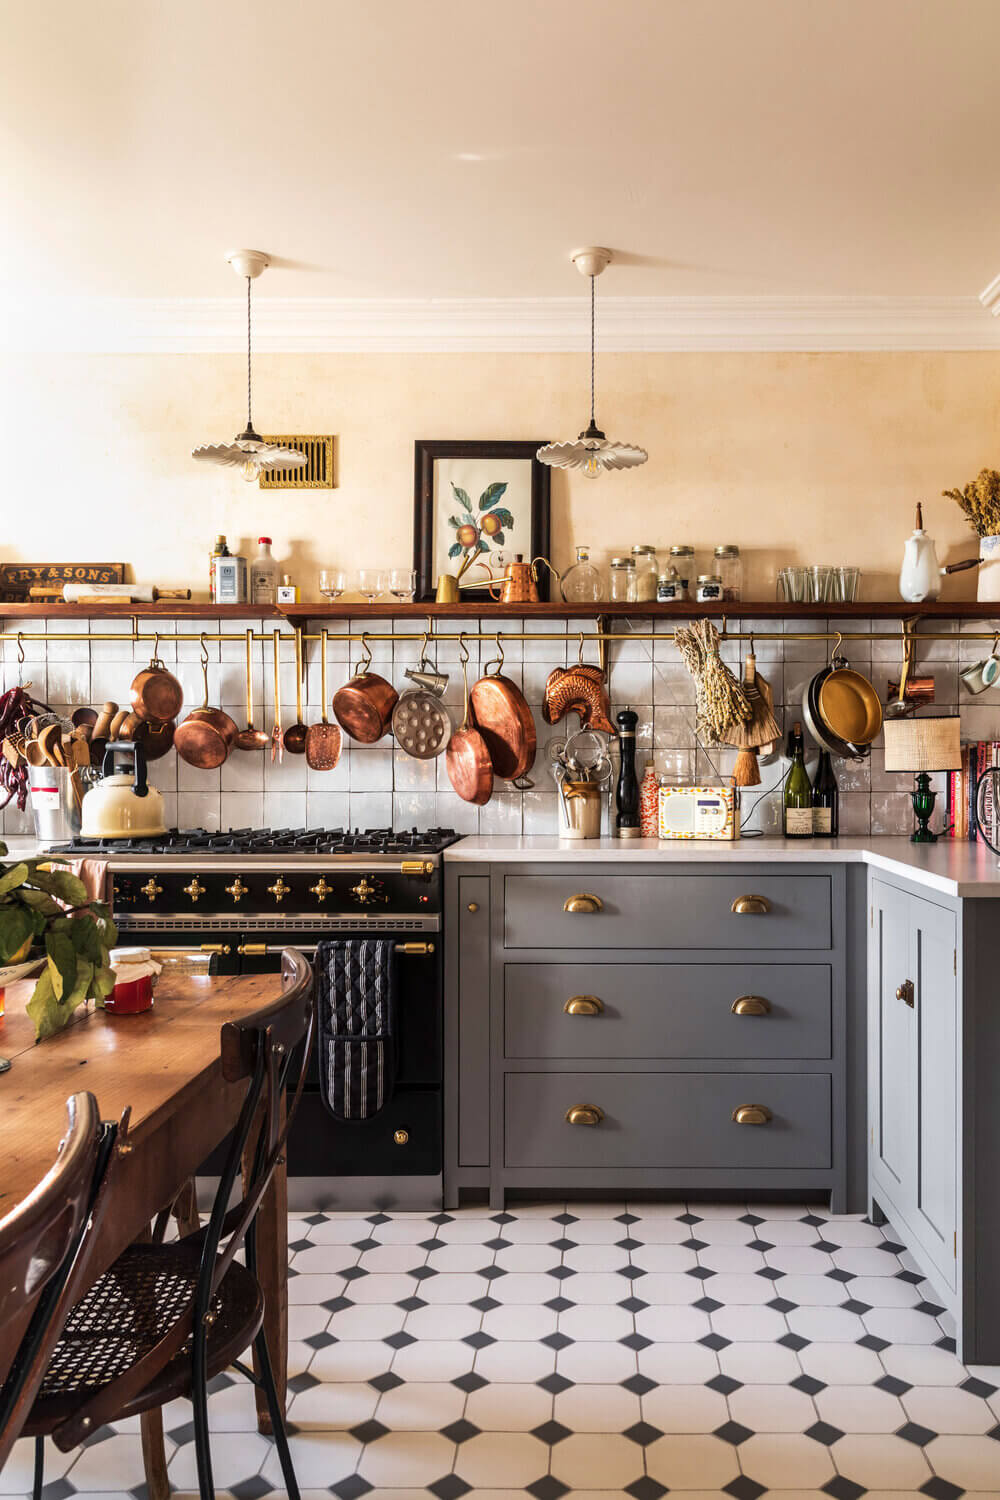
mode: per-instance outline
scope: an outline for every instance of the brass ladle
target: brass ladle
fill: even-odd
[[[234,743],[236,748],[246,751],[262,751],[267,745],[270,739],[265,731],[255,728],[253,717],[252,656],[253,631],[249,628],[246,632],[246,675],[247,727],[238,733]]]

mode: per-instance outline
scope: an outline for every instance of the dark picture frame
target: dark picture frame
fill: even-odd
[[[416,598],[422,601],[433,600],[436,591],[434,526],[437,500],[435,493],[435,461],[442,459],[467,459],[506,462],[513,460],[530,462],[531,519],[528,538],[523,532],[506,542],[505,549],[509,554],[522,553],[527,561],[539,555],[548,557],[550,548],[550,468],[538,461],[535,455],[546,439],[524,441],[456,440],[419,440],[415,441],[414,516],[414,565],[417,575]],[[540,569],[537,584],[540,601],[548,600],[550,574],[547,569]],[[467,594],[470,600],[482,599],[488,603],[488,596],[477,590]],[[471,580],[481,575],[471,569]]]

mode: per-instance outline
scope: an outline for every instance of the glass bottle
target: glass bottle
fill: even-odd
[[[589,561],[590,549],[586,546],[577,546],[576,551],[576,561],[561,578],[560,585],[563,600],[569,603],[588,603],[603,600],[605,591],[603,579],[598,569]]]
[[[821,749],[818,767],[812,793],[813,833],[819,837],[837,837],[839,829],[839,791],[832,765],[831,753]]]
[[[251,604],[275,604],[277,600],[278,572],[278,565],[271,552],[271,538],[267,536],[258,537],[259,551],[251,566],[250,574],[251,594]]]
[[[658,562],[655,548],[648,544],[635,544],[631,550],[635,564],[636,586],[636,601],[641,602],[654,602],[657,596]]]
[[[801,723],[796,720],[790,738],[792,762],[785,784],[783,810],[785,836],[790,838],[813,837],[812,787],[804,760],[804,743]]]
[[[733,602],[741,600],[743,567],[739,547],[733,544],[724,544],[714,548],[714,563],[713,572],[719,575],[722,580],[724,602]]]
[[[216,602],[215,583],[215,562],[217,557],[230,555],[225,535],[219,534],[216,538],[213,548],[210,554],[209,569],[209,593],[211,602]]]
[[[631,556],[620,556],[611,558],[609,573],[610,592],[609,597],[612,602],[635,602],[636,592],[635,563]]]
[[[640,815],[640,833],[643,838],[656,838],[658,834],[658,813],[659,785],[653,760],[646,760],[643,776],[640,785],[639,805]]]

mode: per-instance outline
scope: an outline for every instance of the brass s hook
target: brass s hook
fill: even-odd
[[[201,665],[206,668],[210,659],[210,655],[206,641],[206,634],[203,630],[200,637],[201,657]]]
[[[490,667],[496,666],[496,671],[494,675],[499,676],[502,671],[505,658],[502,643],[501,634],[498,630],[495,635],[495,643],[497,656],[492,658],[484,665],[483,670],[484,675],[491,675],[489,671]]]
[[[577,666],[584,666],[583,654],[584,648],[584,632],[579,630],[578,653],[578,659]]]
[[[365,676],[369,671],[373,662],[373,655],[368,638],[368,631],[362,632],[362,648],[364,659],[357,674],[359,676]]]
[[[459,631],[459,658],[460,662],[463,667],[467,665],[470,659],[470,654],[466,643],[464,631]]]

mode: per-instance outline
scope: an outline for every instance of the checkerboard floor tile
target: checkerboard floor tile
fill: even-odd
[[[666,1494],[753,1500],[762,1495],[856,1497],[1000,1495],[1000,1368],[962,1367],[939,1299],[891,1237],[865,1220],[794,1205],[559,1203],[491,1212],[483,1206],[439,1215],[295,1215],[291,1227],[289,1413],[296,1466],[305,1500],[332,1495],[342,1500],[457,1500],[464,1495],[555,1500],[572,1492],[650,1500]],[[246,1500],[284,1493],[273,1447],[256,1433],[251,1390],[233,1374],[215,1380],[210,1405],[218,1494]],[[82,1494],[93,1500],[145,1500],[135,1420],[95,1434],[81,1451],[48,1455],[46,1500]],[[170,1477],[179,1496],[191,1496],[195,1476],[190,1407],[180,1401],[165,1410]],[[28,1495],[31,1449],[22,1442],[0,1476],[0,1497]]]

